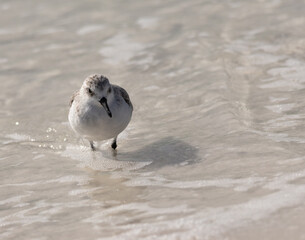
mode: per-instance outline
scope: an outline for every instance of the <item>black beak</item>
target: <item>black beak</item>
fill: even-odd
[[[107,113],[110,118],[112,118],[112,114],[109,108],[107,103],[107,99],[104,97],[99,100],[101,101],[99,101],[102,106],[103,106]]]

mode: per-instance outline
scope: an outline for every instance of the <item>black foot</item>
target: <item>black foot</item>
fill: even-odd
[[[95,151],[96,149],[94,146],[93,141],[90,141],[90,146],[92,151]]]
[[[117,148],[116,137],[112,143],[111,147],[115,150]]]

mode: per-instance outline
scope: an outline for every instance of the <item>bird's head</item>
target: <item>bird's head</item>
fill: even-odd
[[[86,78],[82,86],[82,91],[84,91],[86,95],[94,101],[98,102],[105,110],[110,118],[112,117],[112,114],[109,108],[108,103],[110,98],[112,97],[113,91],[111,84],[109,82],[108,78],[104,77],[106,76],[94,74]]]

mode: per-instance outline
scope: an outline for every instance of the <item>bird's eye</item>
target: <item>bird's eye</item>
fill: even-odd
[[[111,93],[111,88],[109,88],[108,91],[108,93]]]
[[[89,88],[87,88],[88,93],[92,96],[93,95],[93,91]]]

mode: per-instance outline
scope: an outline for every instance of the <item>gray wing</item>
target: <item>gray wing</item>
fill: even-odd
[[[72,95],[72,96],[70,100],[70,104],[69,105],[71,108],[73,101],[74,103],[75,97],[77,97],[79,95],[79,91],[78,91],[76,92]]]
[[[115,85],[113,85],[116,92],[117,90],[118,92],[122,97],[124,100],[131,108],[133,111],[133,106],[128,94],[126,90],[119,86]]]

